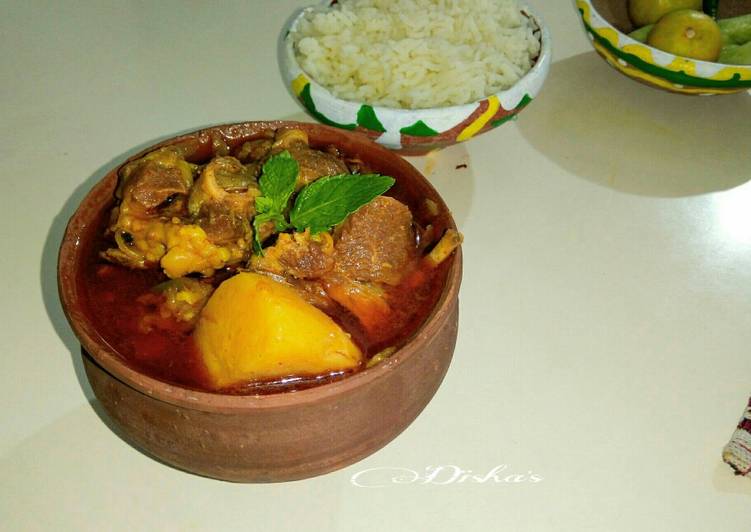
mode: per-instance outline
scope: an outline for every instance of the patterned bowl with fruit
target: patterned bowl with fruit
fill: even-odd
[[[303,12],[299,12],[292,16],[281,32],[278,53],[279,65],[283,80],[292,95],[310,116],[324,124],[363,133],[376,142],[403,155],[419,155],[465,141],[515,119],[518,113],[537,97],[549,72],[552,56],[550,32],[537,15],[521,2],[522,14],[531,21],[535,37],[540,40],[540,52],[530,70],[508,89],[500,91],[468,104],[416,109],[395,108],[345,100],[336,96],[303,71],[295,56],[294,46],[290,36]]]
[[[654,87],[676,93],[699,95],[727,94],[751,89],[751,40],[744,42],[746,38],[751,39],[751,0],[720,0],[717,15],[718,25],[722,31],[722,47],[715,61],[702,60],[667,52],[647,43],[658,43],[651,25],[640,29],[633,21],[633,12],[629,8],[629,0],[574,0],[585,30],[596,52],[618,71],[633,79]]]

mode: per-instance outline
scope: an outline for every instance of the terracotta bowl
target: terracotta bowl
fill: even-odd
[[[635,80],[656,88],[676,93],[695,95],[707,95],[728,94],[751,89],[751,66],[733,65],[702,61],[674,55],[652,47],[631,38],[627,34],[635,29],[628,16],[627,0],[574,0],[585,30],[596,52],[611,66],[619,72]],[[720,8],[719,19],[751,12],[751,0],[724,0],[719,3]]]
[[[425,323],[407,343],[385,362],[339,381],[306,390],[268,395],[244,396],[209,393],[162,382],[134,370],[103,339],[94,326],[81,298],[85,297],[80,274],[87,246],[99,229],[97,220],[112,207],[118,168],[113,168],[87,195],[69,222],[60,250],[58,272],[59,292],[68,320],[81,343],[85,369],[95,395],[127,439],[151,455],[178,468],[209,477],[241,482],[268,482],[300,479],[329,472],[356,462],[387,444],[411,423],[434,395],[450,364],[457,336],[458,297],[462,268],[460,251],[454,255],[442,295]],[[212,142],[219,134],[232,148],[269,130],[292,125],[306,130],[314,147],[334,144],[347,154],[357,156],[376,170],[394,177],[398,181],[390,193],[403,201],[418,203],[429,197],[440,207],[433,223],[439,228],[456,227],[446,206],[430,183],[404,159],[368,140],[365,136],[321,125],[284,122],[248,122],[205,129],[160,143],[131,158],[135,159],[160,146],[187,141],[196,142],[198,158],[206,160],[213,154]]]
[[[305,10],[295,14],[281,32],[278,54],[280,69],[284,82],[292,95],[310,116],[322,123],[349,130],[356,130],[364,133],[380,144],[406,155],[419,155],[465,141],[515,119],[519,112],[537,97],[549,72],[552,55],[550,32],[539,17],[525,6],[523,12],[531,20],[541,44],[541,50],[532,69],[511,87],[469,104],[411,110],[373,105],[341,99],[319,84],[303,71],[296,59],[290,34]]]

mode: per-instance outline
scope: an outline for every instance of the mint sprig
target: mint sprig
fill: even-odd
[[[309,228],[312,235],[328,230],[343,221],[346,217],[388,190],[395,182],[394,178],[377,174],[343,174],[321,178],[303,188],[297,196],[287,222],[285,212],[290,198],[294,191],[299,171],[299,165],[288,151],[273,156],[264,164],[259,182],[261,193],[255,200],[256,214],[253,220],[254,236],[254,251],[262,255],[262,245],[259,237],[260,227],[270,221],[274,222],[276,230],[280,232],[292,227],[297,231],[302,232]]]

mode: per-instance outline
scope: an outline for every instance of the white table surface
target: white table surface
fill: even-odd
[[[273,485],[232,484],[186,474],[155,462],[121,440],[98,416],[99,408],[83,376],[77,343],[61,311],[55,282],[56,254],[66,222],[83,195],[113,164],[162,137],[212,124],[255,119],[305,119],[282,85],[275,61],[275,43],[281,23],[305,0],[186,1],[145,2],[4,2],[0,18],[0,159],[2,163],[2,356],[0,360],[0,530],[474,530],[741,531],[751,527],[751,480],[733,476],[720,457],[751,391],[751,94],[687,98],[657,91],[619,76],[590,50],[570,1],[533,1],[552,30],[555,61],[541,96],[513,123],[427,158],[409,159],[427,174],[449,204],[465,237],[460,333],[453,363],[440,390],[421,416],[391,444],[358,464],[320,478]],[[390,484],[385,469],[355,478],[384,485],[366,490],[351,483],[354,474],[376,468],[407,468],[424,476],[427,467],[444,465],[483,474],[505,464],[507,474],[537,475],[541,482]]]

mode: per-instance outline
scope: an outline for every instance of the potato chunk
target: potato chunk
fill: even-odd
[[[363,361],[363,355],[347,334],[330,318],[320,310],[306,302],[293,288],[263,275],[252,273],[241,273],[224,282],[218,287],[202,311],[194,335],[197,344],[209,373],[218,388],[255,380],[268,380],[287,376],[318,375],[355,368]]]

